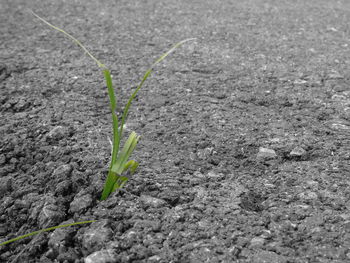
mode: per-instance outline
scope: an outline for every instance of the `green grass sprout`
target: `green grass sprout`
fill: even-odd
[[[68,224],[60,225],[44,229],[36,231],[11,239],[4,242],[0,243],[0,246],[6,245],[13,242],[29,237],[35,235],[45,232],[46,232],[61,228],[73,226],[82,224],[86,224],[96,222],[96,220],[91,220],[89,221],[85,221],[72,223]]]
[[[120,143],[122,138],[124,125],[128,116],[128,112],[132,102],[143,85],[152,72],[155,66],[159,63],[177,48],[183,44],[189,41],[195,40],[195,38],[186,39],[179,42],[158,58],[145,73],[140,83],[129,98],[122,115],[121,120],[119,120],[116,111],[117,104],[112,82],[111,74],[107,67],[97,59],[73,36],[61,29],[51,24],[33,12],[31,11],[33,15],[52,28],[62,33],[68,37],[82,49],[89,56],[96,62],[98,66],[102,69],[106,83],[110,102],[110,107],[112,115],[113,135],[112,150],[110,166],[102,194],[100,199],[103,200],[107,199],[110,194],[116,190],[122,188],[130,177],[123,174],[129,171],[129,176],[133,175],[138,166],[137,162],[129,159],[133,152],[137,144],[140,137],[133,131],[132,131],[120,152]]]

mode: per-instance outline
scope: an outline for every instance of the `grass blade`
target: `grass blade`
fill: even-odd
[[[128,171],[126,170],[130,169],[130,173],[131,175],[134,174],[135,171],[139,165],[138,162],[134,161],[135,160],[130,160],[130,162],[129,160],[125,166],[124,167],[124,171],[122,172]]]
[[[116,105],[116,100],[111,77],[109,70],[105,69],[103,71],[106,82],[109,97],[110,101],[110,105],[112,116],[113,139],[112,148],[112,154],[110,164],[110,166],[105,184],[101,196],[101,200],[105,200],[113,190],[114,185],[118,178],[118,177],[112,170],[112,168],[117,159],[119,148],[121,136],[120,137],[118,126],[119,128],[119,123],[118,118],[115,112],[117,104]]]
[[[116,160],[119,150],[120,141],[121,137],[118,130],[119,124],[118,118],[115,111],[117,106],[116,101],[114,90],[113,88],[111,76],[109,70],[106,69],[103,71],[106,82],[109,97],[110,101],[110,105],[112,116],[113,136],[113,145],[112,149],[111,166],[113,165]]]
[[[119,152],[121,137],[122,139],[124,125],[126,121],[131,104],[144,83],[151,74],[154,67],[164,59],[177,48],[183,44],[189,41],[195,40],[195,38],[186,39],[177,43],[171,48],[157,59],[145,73],[140,83],[129,98],[122,115],[120,127],[118,117],[116,114],[116,109],[117,105],[110,72],[105,65],[98,60],[82,45],[80,41],[65,31],[53,25],[32,11],[31,11],[33,15],[50,27],[64,34],[80,47],[89,56],[95,61],[100,68],[102,68],[108,91],[110,102],[110,106],[112,114],[113,136],[111,161],[107,177],[102,194],[101,200],[105,200],[116,188],[120,188],[125,184],[129,177],[121,176],[122,173],[129,169],[131,174],[133,174],[138,166],[138,162],[128,160],[135,148],[140,137],[134,132],[131,133],[121,152]]]
[[[121,175],[124,170],[125,165],[126,165],[128,160],[135,148],[139,139],[139,136],[134,132],[133,131],[130,135],[118,157],[116,162],[115,163],[112,168],[112,171],[116,173],[117,175]]]
[[[50,27],[62,33],[72,40],[77,45],[84,50],[85,53],[89,56],[96,62],[99,67],[104,69],[107,67],[103,64],[92,55],[85,47],[81,42],[71,35],[65,31],[53,25],[35,13],[31,10],[30,11],[31,13],[40,20]]]
[[[196,40],[196,38],[191,38],[183,40],[177,43],[171,48],[166,52],[159,57],[151,66],[146,72],[143,77],[140,83],[136,89],[132,94],[129,99],[125,107],[123,112],[120,130],[120,136],[122,136],[123,128],[124,125],[128,114],[129,109],[133,100],[136,96],[138,92],[152,72],[154,67],[164,59],[177,48],[179,47],[186,42]]]
[[[96,222],[96,220],[89,220],[91,221],[86,221],[78,222],[62,225],[52,227],[36,231],[11,239],[4,242],[0,243],[0,246],[6,245],[13,242],[29,237],[35,235],[45,232],[46,232],[60,228],[68,227],[77,225],[91,223]]]
[[[111,168],[110,168],[108,172],[107,178],[102,192],[100,200],[102,201],[107,199],[108,197],[113,191],[114,186],[119,177],[115,172],[113,172]]]

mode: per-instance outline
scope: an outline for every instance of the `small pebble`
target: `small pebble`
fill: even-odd
[[[143,205],[147,207],[158,208],[165,206],[167,204],[165,200],[160,199],[145,195],[141,195],[140,200]]]
[[[67,136],[69,133],[68,129],[65,127],[60,126],[56,126],[48,133],[47,137],[48,139],[59,140]]]
[[[82,212],[91,206],[93,201],[91,196],[90,194],[86,194],[81,196],[76,196],[70,205],[70,212],[73,213],[80,213]]]
[[[12,178],[10,176],[6,176],[4,177],[0,177],[0,198],[6,195],[6,193],[11,191],[12,187]]]
[[[70,239],[72,236],[73,231],[74,233],[74,229],[70,227],[66,227],[68,228],[61,228],[57,229],[50,234],[49,237],[48,246],[53,249],[53,251],[57,253],[59,248],[66,245],[67,241],[68,243]],[[69,220],[67,221],[60,223],[62,224],[68,224],[73,223],[73,220]]]
[[[223,176],[222,174],[218,173],[217,173],[214,171],[209,171],[207,175],[208,177],[214,179],[218,179]]]
[[[287,263],[287,259],[284,256],[280,255],[277,254],[271,251],[266,251],[260,250],[262,251],[258,251],[252,258],[252,259],[253,260],[248,262],[261,263]]]
[[[290,156],[295,157],[301,157],[305,155],[306,154],[306,150],[305,150],[301,147],[296,147],[290,152]]]
[[[88,256],[84,259],[84,263],[111,263],[116,262],[115,259],[116,256],[115,255],[113,250],[109,249],[107,250],[101,250],[93,253]]]
[[[89,229],[87,229],[83,235],[83,239],[82,242],[83,246],[88,252],[92,252],[101,249],[105,243],[107,243],[110,239],[112,237],[113,233],[112,229],[108,226],[108,224],[107,220],[102,220],[104,221],[99,221],[92,224]]]
[[[319,183],[318,182],[313,180],[310,180],[306,182],[306,184],[309,188],[317,190],[319,186]]]
[[[350,123],[344,120],[333,120],[330,126],[331,126],[332,129],[337,130],[349,130],[350,128]]]
[[[262,232],[262,234],[260,236],[261,238],[266,239],[270,238],[272,235],[271,231],[266,229],[265,228]]]
[[[301,200],[317,200],[318,198],[318,197],[317,193],[310,191],[305,191],[307,192],[303,192],[298,195]]]
[[[63,164],[65,165],[61,165],[54,170],[53,175],[56,178],[62,178],[60,177],[66,178],[70,176],[73,169],[71,165],[69,164]]]
[[[262,160],[264,160],[275,159],[277,156],[276,152],[272,149],[270,149],[261,147],[260,146],[259,151],[257,155],[257,159]]]
[[[212,155],[213,151],[214,148],[212,147],[208,147],[204,149],[200,149],[197,151],[197,155],[200,160],[205,160],[207,159]]]
[[[265,243],[265,239],[261,237],[254,237],[250,242],[250,248],[255,248],[262,247]]]
[[[155,256],[152,256],[148,258],[148,262],[160,262],[161,261],[161,257],[157,255],[153,255]]]
[[[0,165],[1,165],[5,164],[6,160],[6,158],[5,154],[1,154],[0,157]]]
[[[339,72],[335,71],[332,71],[332,72],[328,74],[327,79],[342,79],[344,78],[343,75],[342,76]]]
[[[37,209],[41,209],[38,218],[39,224],[39,228],[46,228],[50,226],[54,226],[59,224],[62,220],[65,215],[64,211],[56,204],[56,200],[55,198],[51,196],[46,196],[44,206]]]
[[[193,177],[200,178],[205,178],[206,176],[202,173],[198,171],[196,171],[193,173]]]

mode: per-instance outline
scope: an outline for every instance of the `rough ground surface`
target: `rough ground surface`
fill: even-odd
[[[321,0],[298,1],[266,0],[231,1],[227,0],[161,1],[100,0],[78,1],[1,0],[0,5],[0,212],[0,239],[4,240],[36,230],[68,222],[96,219],[97,223],[63,229],[35,236],[0,248],[0,262],[255,262],[259,263],[310,262],[350,262],[350,88],[350,2]],[[157,57],[174,43],[189,37],[198,37],[197,42],[186,44],[159,66],[132,106],[127,131],[135,130],[142,138],[133,157],[141,163],[138,172],[122,192],[115,194],[102,203],[99,199],[109,162],[111,129],[109,103],[102,74],[89,58],[62,35],[51,30],[26,12],[29,8],[71,33],[88,46],[93,53],[111,69],[119,101],[123,106],[145,70]]]

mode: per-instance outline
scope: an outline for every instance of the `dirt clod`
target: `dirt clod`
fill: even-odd
[[[350,0],[278,1],[274,0],[130,1],[65,1],[13,0],[0,3],[0,240],[6,240],[37,230],[70,222],[93,220],[98,222],[61,229],[27,238],[0,248],[0,262],[90,263],[127,262],[230,262],[245,263],[350,262],[349,206],[350,142],[350,82],[349,21]],[[52,30],[28,13],[28,8],[76,37],[111,70],[117,98],[118,117],[144,71],[156,57],[180,40],[195,37],[196,41],[187,42],[158,65],[132,103],[124,132],[127,137],[133,130],[142,136],[132,157],[141,164],[123,189],[114,193],[106,201],[99,201],[110,163],[112,130],[109,101],[103,75],[90,59],[63,35]]]

